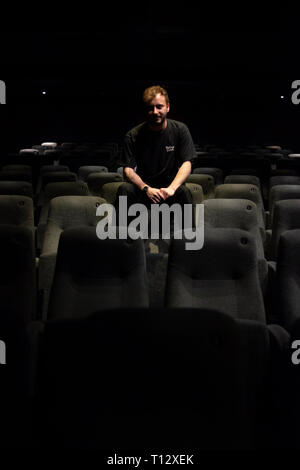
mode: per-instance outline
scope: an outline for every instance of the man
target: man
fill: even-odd
[[[175,120],[167,119],[167,115],[170,109],[169,97],[167,91],[159,86],[153,86],[146,89],[143,94],[143,99],[146,109],[146,121],[130,130],[125,137],[123,151],[123,159],[124,175],[128,182],[121,185],[117,196],[127,196],[128,206],[137,202],[142,203],[149,207],[152,204],[165,202],[170,205],[176,203],[183,204],[192,202],[190,193],[184,184],[191,171],[191,160],[196,153],[191,135],[186,125]]]

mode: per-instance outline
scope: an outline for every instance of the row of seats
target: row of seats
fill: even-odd
[[[289,399],[299,393],[299,370],[291,363],[293,330],[291,337],[279,326],[253,320],[237,319],[216,310],[196,308],[177,308],[164,309],[126,308],[103,310],[81,318],[30,323],[26,330],[3,314],[0,319],[0,336],[7,346],[7,364],[0,367],[0,395],[3,408],[0,427],[1,447],[22,447],[38,449],[90,449],[123,451],[131,449],[148,450],[178,450],[191,452],[209,450],[262,450],[299,448],[299,431],[296,424],[299,414],[298,399],[291,404]]]
[[[196,184],[190,184],[193,195],[198,195],[194,202],[203,202],[205,207],[204,219],[207,226],[245,229],[254,233],[258,252],[260,276],[262,285],[266,282],[267,264],[266,260],[276,260],[278,243],[281,235],[284,231],[298,228],[297,221],[297,216],[299,209],[298,199],[284,200],[275,203],[273,229],[265,231],[264,214],[260,192],[256,186],[244,184],[227,184],[218,186],[216,196],[224,196],[212,199],[203,199],[203,190]],[[43,204],[37,231],[37,246],[41,249],[39,281],[39,287],[46,292],[51,284],[52,273],[55,266],[55,259],[60,233],[66,228],[82,224],[95,226],[97,222],[96,214],[97,206],[106,201],[102,198],[89,195],[84,186],[79,188],[79,196],[57,196],[61,193],[75,193],[73,183],[52,183],[47,186],[47,192],[50,196],[47,204]],[[34,223],[33,204],[29,197],[7,196],[0,196],[0,216],[1,223],[28,226],[34,234]],[[112,203],[109,191],[116,193],[116,187],[121,183],[107,183],[103,193]],[[281,191],[284,186],[278,185],[273,188]],[[47,259],[46,270],[44,266],[44,259]],[[287,190],[293,188],[293,186],[287,186]],[[48,236],[44,239],[46,231]]]
[[[0,340],[7,350],[7,364],[0,367],[0,399],[5,405],[1,419],[0,442],[5,447],[109,449],[197,449],[201,450],[280,449],[299,448],[299,432],[297,425],[300,410],[297,398],[300,388],[298,369],[291,360],[295,340],[300,340],[299,291],[300,232],[291,219],[296,216],[291,207],[284,212],[277,244],[276,263],[266,260],[268,229],[262,191],[264,186],[243,181],[226,183],[222,180],[210,194],[209,184],[188,183],[195,203],[204,203],[204,247],[200,250],[187,250],[185,237],[170,240],[112,239],[99,240],[96,235],[97,207],[106,201],[115,203],[116,189],[121,182],[106,183],[98,195],[68,193],[49,198],[41,254],[36,261],[34,200],[25,196],[0,196],[1,275],[0,292]],[[37,307],[39,290],[44,292],[44,308]],[[297,208],[297,198],[274,203],[294,203]],[[237,186],[249,197],[238,197]],[[277,215],[274,208],[272,236]],[[63,184],[51,182],[46,187]]]
[[[1,308],[26,322],[41,316],[51,318],[66,318],[79,317],[100,309],[125,307],[153,307],[153,296],[157,306],[176,307],[215,308],[236,318],[242,318],[269,323],[272,316],[277,316],[277,321],[289,330],[299,315],[298,306],[299,284],[297,267],[300,249],[296,243],[299,230],[286,231],[280,238],[277,268],[270,281],[270,270],[264,258],[259,258],[258,248],[261,242],[257,224],[248,230],[218,227],[218,219],[211,216],[217,225],[205,224],[203,249],[197,250],[186,250],[188,234],[182,235],[181,239],[172,239],[166,252],[156,253],[146,252],[145,243],[142,239],[111,239],[101,240],[96,236],[96,214],[89,214],[94,220],[90,226],[79,223],[63,230],[50,220],[47,236],[49,250],[41,255],[37,274],[32,230],[26,226],[1,225]],[[246,228],[248,211],[250,221],[252,216],[249,208],[244,208]],[[38,294],[41,290],[43,294],[43,307],[38,302]],[[272,301],[266,305],[268,291]],[[290,238],[295,243],[285,245]]]

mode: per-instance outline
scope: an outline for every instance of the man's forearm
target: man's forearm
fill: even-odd
[[[179,186],[185,182],[187,177],[190,175],[192,167],[190,161],[187,161],[182,164],[177,173],[174,179],[169,186],[171,188],[175,191],[177,190]]]
[[[127,178],[128,178],[130,182],[137,186],[140,190],[142,190],[146,184],[137,173],[133,169],[129,167],[125,167],[124,169],[124,173]]]

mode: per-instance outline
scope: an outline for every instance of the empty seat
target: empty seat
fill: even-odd
[[[300,388],[299,362],[300,354],[299,348],[300,330],[300,320],[298,314],[290,328],[290,340],[285,352],[285,355],[282,361],[281,368],[281,379],[278,388],[281,393],[280,397],[281,409],[280,422],[277,417],[277,426],[281,431],[279,448],[289,452],[295,450],[299,451],[299,446],[300,434],[299,430],[300,408],[299,398]],[[291,232],[288,235],[292,237]],[[297,295],[298,301],[300,296]],[[293,288],[296,288],[295,283]],[[290,276],[288,277],[292,280]]]
[[[27,149],[23,148],[25,149],[20,149],[19,152],[20,154],[24,154],[37,155],[39,154],[39,150],[34,148],[29,148]]]
[[[69,168],[65,165],[58,165],[51,164],[47,165],[42,165],[39,170],[38,181],[37,180],[36,193],[38,194],[41,192],[42,188],[45,184],[45,181],[43,181],[43,175],[52,172],[70,172]]]
[[[118,193],[119,187],[123,184],[123,180],[118,182],[111,182],[103,184],[102,188],[101,189],[102,197],[109,203],[115,205]]]
[[[96,173],[90,173],[88,176],[87,182],[91,195],[103,197],[103,193],[102,188],[104,184],[112,182],[122,182],[123,180],[122,176],[118,173],[112,172],[98,172]]]
[[[275,202],[273,209],[273,220],[272,227],[271,244],[270,259],[276,261],[277,255],[278,246],[281,234],[286,231],[296,229],[300,229],[300,199],[289,199]]]
[[[14,195],[0,195],[0,224],[6,224],[27,227],[32,231],[32,234],[34,234],[34,220],[33,203],[32,198],[26,196]]]
[[[274,330],[259,322],[234,319],[214,310],[192,309],[121,309],[98,312],[84,319],[45,322],[39,325],[37,389],[36,437],[43,448],[120,449],[140,449],[163,449],[238,450],[266,448],[274,444],[277,428],[268,420],[275,408],[277,389],[271,390],[277,377],[276,370],[281,358],[280,347],[287,343],[284,335],[278,346]]]
[[[0,237],[0,317],[2,312],[5,312],[24,322],[28,322],[35,318],[36,301],[35,258],[33,231],[27,227],[1,224]]]
[[[201,250],[186,250],[186,239],[172,239],[170,248],[166,292],[166,307],[176,307],[213,308],[237,318],[265,321],[265,314],[263,298],[259,280],[256,242],[252,234],[243,230],[222,228],[206,229],[204,235],[204,244]]]
[[[40,168],[40,174],[42,174],[52,172],[58,172],[56,171],[63,172],[68,172],[69,170],[69,168],[65,165],[56,165],[53,164],[49,165],[42,165]]]
[[[31,430],[32,424],[31,408],[28,393],[29,388],[28,373],[28,365],[29,345],[23,318],[19,318],[10,311],[3,309],[0,300],[0,400],[2,404],[0,434],[1,449],[24,449],[29,448],[32,444],[32,435]],[[21,294],[19,281],[16,285],[16,291],[14,292],[10,284],[9,287],[12,296]],[[8,285],[12,282],[11,278],[8,282]],[[22,294],[22,299],[24,302],[25,298]]]
[[[214,197],[214,195],[215,185],[213,176],[206,174],[191,173],[187,178],[186,181],[188,183],[193,183],[197,184],[201,186],[203,191],[204,199],[206,199]]]
[[[204,222],[206,227],[211,228],[235,228],[247,231],[252,234],[255,240],[256,244],[258,261],[259,275],[262,287],[265,289],[266,285],[268,268],[264,253],[264,241],[260,229],[258,218],[258,212],[256,204],[251,201],[243,199],[223,199],[212,199],[204,201]]]
[[[5,195],[18,195],[29,196],[27,197],[33,198],[33,191],[32,184],[28,182],[24,181],[0,181],[0,194]]]
[[[20,164],[7,164],[2,167],[2,171],[19,171],[27,173],[30,175],[32,174],[32,169],[30,165]]]
[[[269,182],[269,186],[270,188],[277,185],[288,185],[286,184],[293,185],[300,184],[300,176],[284,175],[279,175],[275,176],[271,176]]]
[[[59,182],[51,183],[47,184],[40,196],[38,203],[37,212],[41,212],[37,216],[38,220],[37,233],[37,248],[40,249],[42,248],[43,239],[48,217],[49,207],[50,201],[54,198],[60,196],[74,195],[75,196],[84,196],[89,194],[87,183],[76,181],[70,182],[66,181],[64,182]]]
[[[107,167],[103,166],[93,166],[89,165],[87,166],[83,166],[79,167],[78,172],[78,179],[86,182],[90,173],[101,172],[106,172],[107,174],[108,170]]]
[[[208,174],[214,177],[215,186],[223,183],[223,174],[221,169],[220,168],[204,167],[198,167],[193,170],[193,174]]]
[[[263,232],[265,228],[265,217],[264,206],[261,193],[258,187],[255,185],[243,183],[238,184],[234,184],[226,184],[220,185],[216,188],[215,193],[215,198],[243,199],[251,200],[257,205],[258,211],[259,224]]]
[[[102,309],[124,307],[145,307],[149,305],[146,275],[144,245],[142,239],[109,239],[101,240],[97,237],[95,227],[77,227],[64,230],[60,237],[57,256],[55,274],[51,292],[48,314],[49,318],[69,318],[81,317]]]
[[[49,214],[45,230],[42,249],[39,264],[39,289],[43,294],[43,305],[42,309],[43,317],[46,318],[50,291],[54,275],[58,245],[60,236],[63,231],[71,227],[84,226],[92,227],[96,228],[97,223],[100,219],[96,215],[96,211],[98,206],[106,201],[100,197],[88,196],[70,196],[63,196],[52,198],[50,202]]]
[[[1,172],[0,170],[0,180],[3,181],[21,181],[32,182],[32,176],[31,172],[23,170],[3,170],[3,168]]]
[[[294,230],[289,230],[281,234],[278,247],[277,262],[277,268],[278,290],[280,302],[280,313],[283,326],[290,332],[295,321],[300,318],[300,309],[299,311],[300,300],[300,229],[296,229]]]
[[[275,202],[282,200],[295,199],[300,199],[300,185],[285,184],[283,185],[278,185],[274,186],[270,189],[269,198],[270,221],[270,224],[272,228],[273,220],[274,208]]]
[[[70,182],[77,181],[77,174],[69,171],[47,171],[49,172],[44,172],[41,174],[42,184],[42,188],[46,186],[47,184],[57,182]]]
[[[45,149],[55,149],[57,147],[57,143],[55,142],[43,142],[42,144],[41,142],[41,147],[42,145],[43,149],[47,150]]]
[[[224,180],[224,184],[241,184],[239,183],[245,184],[243,183],[255,185],[259,187],[261,189],[260,181],[258,177],[254,175],[242,175],[233,174],[226,176]]]

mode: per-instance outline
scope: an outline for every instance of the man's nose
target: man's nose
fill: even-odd
[[[154,106],[153,111],[154,114],[158,114],[159,110],[159,109]]]

